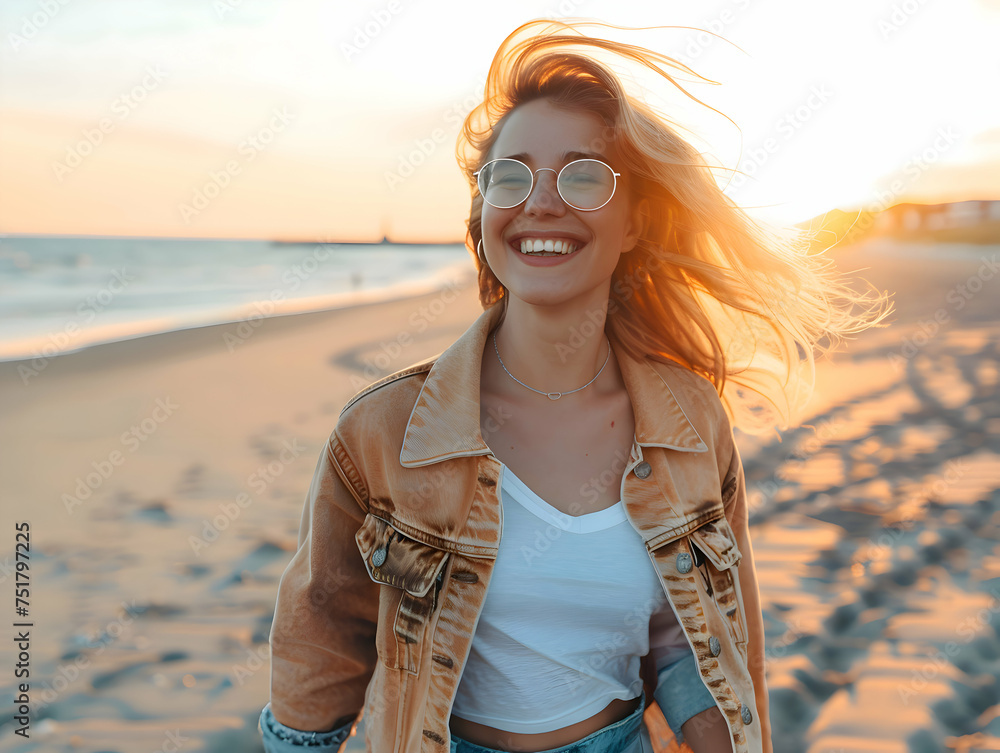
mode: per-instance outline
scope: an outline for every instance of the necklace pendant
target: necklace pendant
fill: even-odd
[[[550,393],[546,393],[550,400],[555,400],[559,399],[562,395],[562,393],[560,392],[548,392]]]

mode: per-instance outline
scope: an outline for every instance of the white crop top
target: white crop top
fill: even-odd
[[[631,526],[621,501],[606,509],[580,516],[569,516],[545,502],[503,464],[500,485],[503,525],[498,555],[452,710],[457,717],[515,733],[539,733],[560,729],[593,716],[615,699],[629,700],[643,694],[639,660],[652,648],[659,668],[690,649],[664,593],[640,534]]]

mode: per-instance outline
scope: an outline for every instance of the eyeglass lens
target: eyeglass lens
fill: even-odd
[[[615,189],[615,175],[609,166],[597,160],[582,159],[569,163],[559,174],[557,189],[565,202],[578,209],[597,209],[609,201]],[[486,165],[479,173],[478,184],[480,192],[491,205],[500,208],[511,208],[526,200],[532,187],[532,172],[525,164],[513,159],[497,159]]]

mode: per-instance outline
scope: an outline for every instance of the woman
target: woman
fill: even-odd
[[[260,723],[270,751],[338,750],[365,708],[367,748],[376,751],[631,753],[655,750],[644,721],[650,693],[675,735],[694,751],[770,751],[762,620],[747,526],[745,481],[729,421],[737,406],[727,380],[774,404],[808,395],[797,376],[819,342],[878,323],[882,298],[857,317],[843,307],[866,300],[833,279],[796,239],[763,230],[727,200],[698,153],[591,55],[572,51],[574,46],[616,53],[671,77],[655,64],[681,65],[647,50],[584,36],[565,23],[540,21],[522,25],[501,46],[490,70],[484,103],[468,116],[459,144],[459,160],[474,189],[468,232],[477,256],[483,316],[445,353],[378,381],[349,401],[319,463],[303,517],[299,551],[282,578],[272,633],[272,696]],[[756,406],[746,416],[767,426]]]

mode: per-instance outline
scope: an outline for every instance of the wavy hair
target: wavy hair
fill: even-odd
[[[815,388],[815,354],[834,350],[844,336],[880,325],[892,306],[879,291],[858,293],[833,268],[832,260],[813,252],[813,235],[793,227],[780,227],[752,219],[722,191],[702,154],[680,136],[676,127],[638,96],[629,93],[613,70],[596,59],[602,50],[656,72],[701,105],[668,71],[674,69],[714,84],[675,59],[641,47],[584,35],[576,26],[594,25],[631,29],[593,21],[540,19],[523,24],[504,40],[491,63],[482,102],[467,115],[456,148],[456,157],[473,190],[466,242],[477,266],[480,303],[486,308],[502,300],[508,291],[476,252],[481,236],[482,199],[473,174],[485,163],[509,113],[521,104],[543,97],[560,108],[591,113],[601,118],[631,177],[629,201],[649,200],[651,212],[645,232],[631,252],[622,254],[612,276],[606,323],[608,339],[635,358],[678,363],[712,381],[731,421],[754,435],[788,425],[790,412],[807,401]]]

